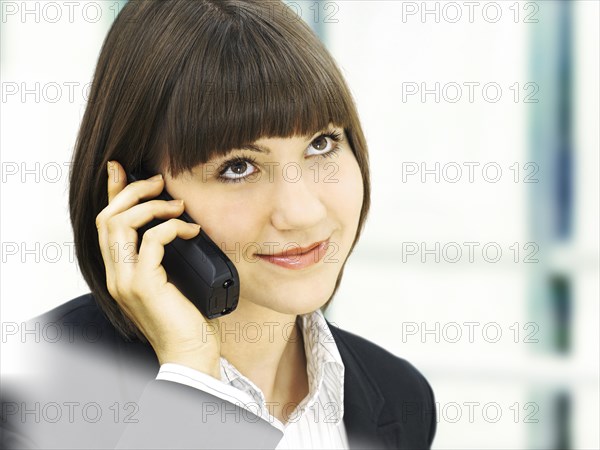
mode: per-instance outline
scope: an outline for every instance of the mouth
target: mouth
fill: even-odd
[[[256,254],[262,260],[285,268],[299,270],[311,266],[321,261],[329,245],[330,238],[302,247],[297,247],[275,254],[268,255],[262,254]]]

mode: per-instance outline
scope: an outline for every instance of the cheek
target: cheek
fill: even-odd
[[[254,234],[258,228],[256,221],[257,214],[256,207],[259,203],[237,192],[230,195],[225,195],[221,192],[211,195],[209,191],[202,194],[208,199],[217,197],[220,201],[194,200],[187,210],[189,214],[221,249],[233,252],[243,247]]]
[[[339,160],[337,173],[330,178],[336,182],[330,183],[323,183],[324,186],[328,186],[328,195],[330,208],[334,209],[344,223],[344,227],[351,227],[352,224],[358,223],[360,212],[362,207],[364,194],[362,177],[358,163],[352,154],[347,154]]]

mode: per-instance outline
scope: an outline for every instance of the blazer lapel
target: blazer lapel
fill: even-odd
[[[328,323],[345,366],[344,395],[344,423],[348,436],[348,442],[351,449],[375,448],[379,449],[398,448],[398,436],[399,424],[391,418],[386,421],[386,414],[383,414],[385,400],[377,385],[371,378],[356,354],[344,340],[337,327]]]

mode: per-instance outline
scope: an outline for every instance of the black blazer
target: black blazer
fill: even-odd
[[[72,300],[31,321],[28,329],[38,328],[43,342],[34,346],[46,345],[48,349],[35,357],[44,372],[52,374],[51,389],[48,384],[22,387],[9,395],[28,392],[32,402],[38,398],[32,392],[44,393],[50,406],[37,412],[22,417],[12,408],[3,408],[2,441],[4,446],[20,446],[28,438],[38,445],[83,448],[90,447],[151,448],[275,448],[283,435],[280,431],[260,418],[237,406],[197,389],[176,383],[155,380],[160,365],[151,346],[139,341],[127,341],[118,334],[97,305],[91,293]],[[435,434],[437,421],[434,394],[429,384],[419,371],[408,362],[365,339],[328,323],[345,366],[344,401],[344,422],[351,448],[421,449],[430,448]],[[74,397],[88,399],[88,403],[77,402],[76,408],[85,408],[91,404],[100,405],[86,410],[80,427],[76,429],[78,414],[75,408],[73,424],[65,420],[68,401]],[[94,427],[99,409],[104,425]],[[56,422],[57,408],[62,408],[62,419]],[[136,420],[126,420],[128,414]],[[48,444],[45,440],[47,436],[52,436]],[[55,392],[53,397],[45,392]],[[8,400],[3,392],[3,402]]]

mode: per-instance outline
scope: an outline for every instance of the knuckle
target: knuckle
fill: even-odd
[[[119,222],[120,222],[116,215],[106,220],[105,222],[107,230],[112,233],[113,232],[119,227]]]
[[[112,280],[107,280],[107,290],[111,297],[116,300],[119,298],[118,291],[116,283]]]
[[[118,299],[120,304],[122,305],[126,304],[131,295],[131,281],[125,279],[122,275],[117,277],[120,278],[115,282],[113,287]]]
[[[103,212],[100,212],[96,217],[95,221],[96,227],[99,230],[104,224],[104,217]]]
[[[166,223],[168,223],[169,228],[173,229],[177,228],[181,221],[180,219],[175,218],[171,218],[166,221]]]
[[[158,234],[160,230],[159,228],[158,230],[159,225],[158,225],[151,228],[150,228],[143,233],[142,239],[147,241],[150,240],[155,240],[158,238]]]

